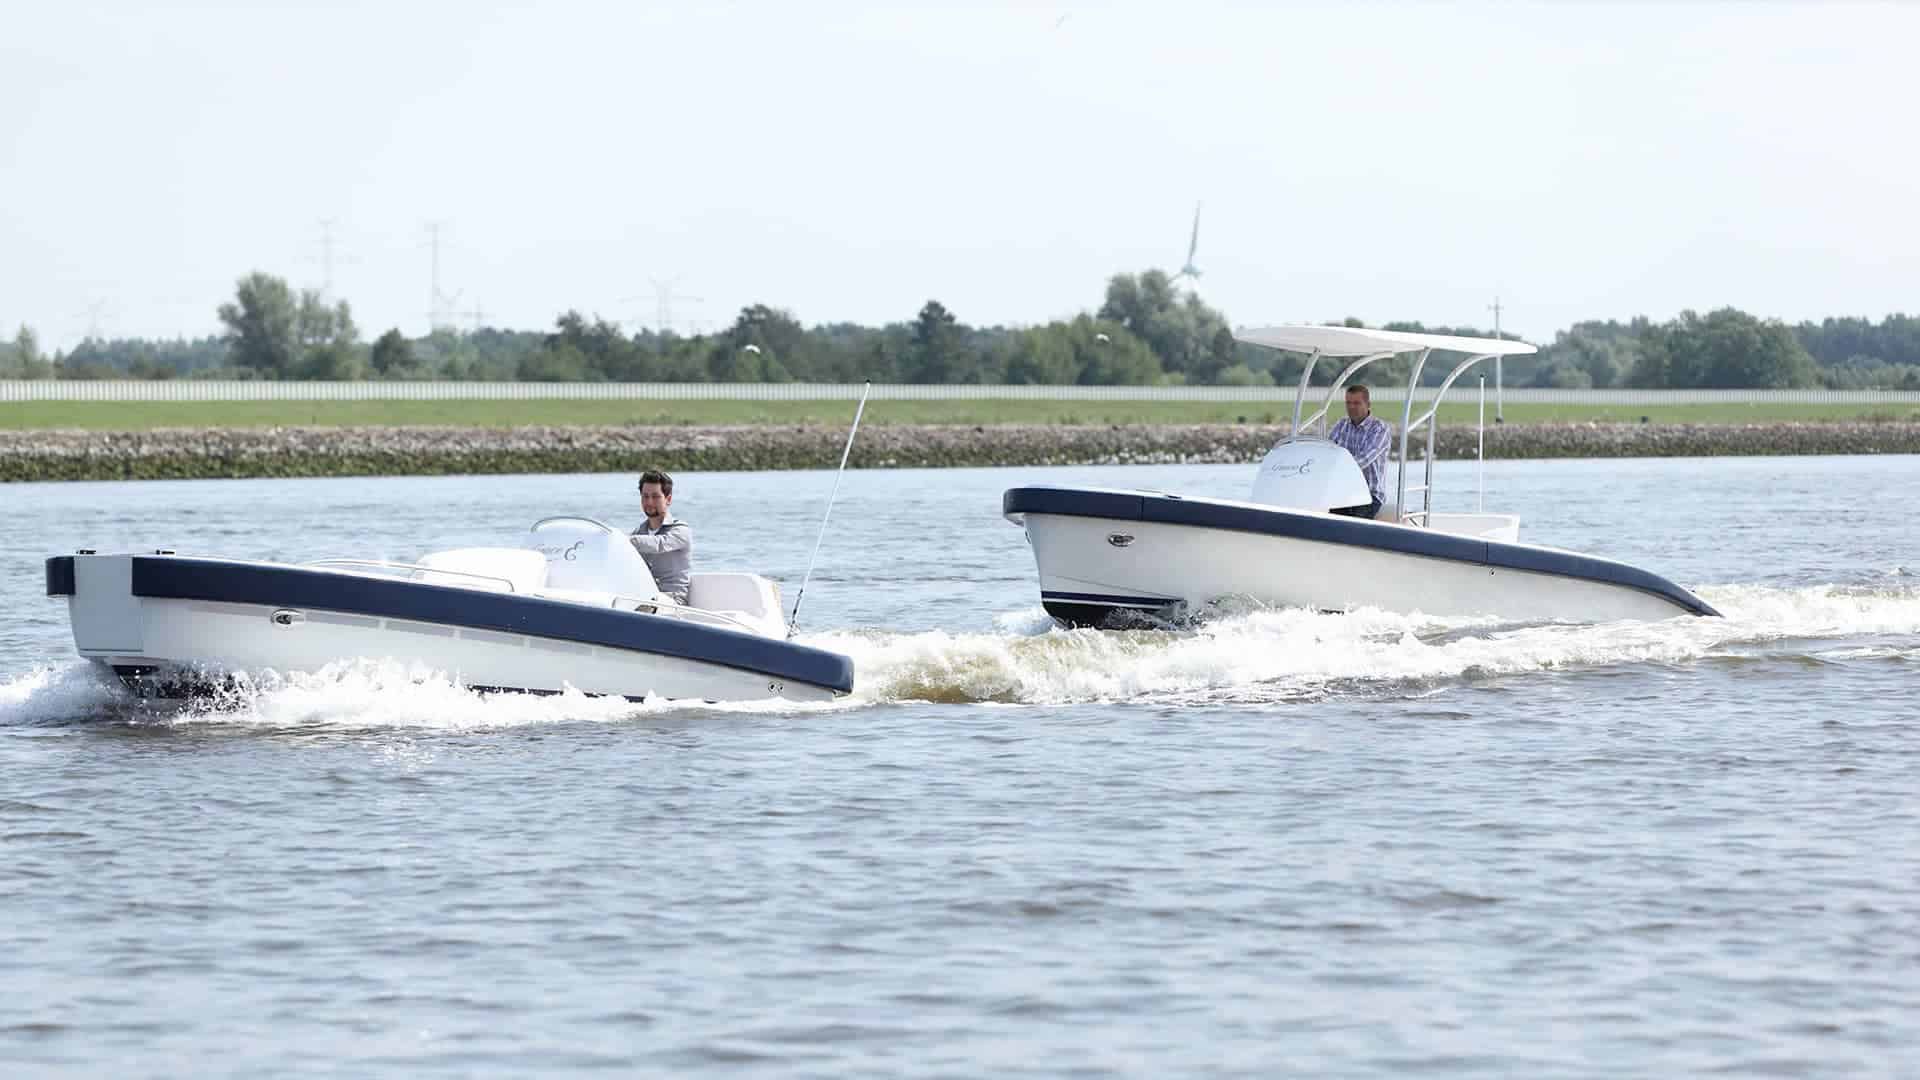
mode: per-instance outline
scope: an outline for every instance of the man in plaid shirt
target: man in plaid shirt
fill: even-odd
[[[1382,476],[1391,445],[1392,430],[1385,422],[1370,414],[1370,391],[1366,386],[1357,384],[1348,387],[1345,392],[1346,418],[1336,422],[1328,433],[1329,440],[1347,449],[1361,469],[1371,495],[1371,504],[1332,508],[1335,514],[1372,519],[1378,514],[1384,500]]]

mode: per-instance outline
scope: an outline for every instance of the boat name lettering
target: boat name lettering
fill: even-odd
[[[1313,463],[1313,459],[1309,459],[1297,465],[1276,463],[1266,466],[1266,471],[1275,474],[1283,476],[1304,476],[1309,474]]]

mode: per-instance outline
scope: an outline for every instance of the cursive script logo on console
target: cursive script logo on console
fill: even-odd
[[[577,553],[584,543],[584,539],[576,542],[564,549],[553,545],[541,545],[536,547],[546,558],[550,562],[558,558],[568,561],[577,561]]]
[[[1275,463],[1267,465],[1265,471],[1283,477],[1304,477],[1310,473],[1313,463],[1311,458],[1297,465]]]

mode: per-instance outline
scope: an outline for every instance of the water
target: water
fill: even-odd
[[[577,698],[478,697],[368,663],[267,691],[233,711],[149,713],[122,701],[73,659],[62,605],[41,596],[43,557],[85,546],[287,558],[395,556],[501,539],[548,512],[635,518],[631,476],[38,485],[0,487],[0,1061],[9,1075],[562,1074],[602,1067],[657,1074],[906,1075],[1915,1075],[1920,1055],[1920,576],[1920,462],[1913,458],[1491,463],[1487,505],[1522,512],[1524,537],[1639,562],[1695,589],[1729,617],[1587,627],[1522,626],[1377,614],[1242,613],[1191,632],[1047,632],[1021,533],[997,517],[1000,490],[1029,480],[1141,485],[1236,497],[1250,479],[1244,466],[850,473],[801,616],[807,640],[854,654],[860,691],[832,707],[640,706]],[[701,565],[762,568],[794,593],[831,476],[818,473],[682,476],[675,509],[696,525]],[[1443,504],[1471,506],[1472,469],[1442,466]]]

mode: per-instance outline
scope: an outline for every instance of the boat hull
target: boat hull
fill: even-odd
[[[798,701],[829,700],[852,689],[852,665],[843,656],[741,632],[683,623],[661,616],[542,599],[264,564],[158,556],[82,555],[48,561],[48,593],[67,597],[78,652],[110,666],[137,689],[166,693],[220,685],[229,673],[313,673],[345,660],[389,661],[435,673],[475,689],[727,701],[779,698]]]
[[[1151,493],[1026,487],[1008,492],[1002,508],[1025,528],[1039,571],[1042,602],[1053,617],[1073,625],[1100,625],[1126,610],[1174,617],[1204,615],[1224,600],[1237,599],[1264,605],[1338,611],[1366,608],[1447,616],[1490,616],[1513,621],[1604,621],[1718,614],[1692,594],[1656,576],[1628,565],[1550,549],[1472,537],[1440,535],[1415,527],[1214,500],[1193,500]]]

